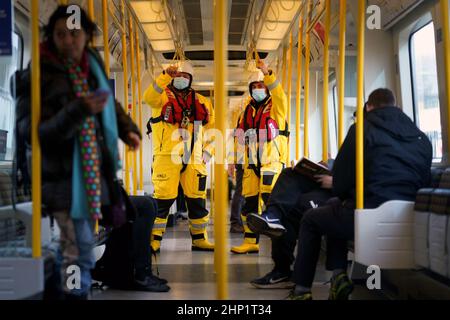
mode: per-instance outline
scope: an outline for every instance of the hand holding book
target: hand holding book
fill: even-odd
[[[315,163],[306,158],[301,159],[294,168],[294,170],[295,170],[301,174],[315,181],[317,180],[315,176],[330,176],[332,175],[330,170],[325,166],[324,165]]]

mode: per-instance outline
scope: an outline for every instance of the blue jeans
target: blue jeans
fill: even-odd
[[[60,247],[58,251],[56,266],[61,273],[60,277],[62,290],[68,294],[79,296],[83,296],[88,294],[91,286],[91,271],[95,266],[95,259],[93,255],[93,250],[95,243],[93,225],[93,221],[88,219],[71,219],[70,214],[66,211],[53,213],[61,231],[60,240]]]

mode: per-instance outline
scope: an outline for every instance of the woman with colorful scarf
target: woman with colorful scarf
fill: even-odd
[[[118,137],[133,149],[139,148],[141,140],[140,131],[113,97],[101,58],[89,45],[96,27],[94,23],[90,21],[85,12],[81,9],[81,28],[70,30],[67,22],[72,14],[67,12],[67,6],[60,6],[52,15],[45,29],[45,39],[41,46],[41,86],[42,106],[39,130],[39,136],[42,149],[42,199],[44,210],[54,217],[61,231],[60,238],[60,251],[62,255],[61,278],[62,289],[67,299],[86,299],[91,285],[90,271],[96,265],[92,253],[94,243],[94,226],[96,221],[102,219],[102,208],[113,206],[119,197],[114,182],[119,165]],[[18,81],[23,83],[18,85],[18,130],[30,136],[30,81],[29,68]],[[81,271],[81,281],[73,281],[74,270]],[[20,94],[20,86],[24,91]]]

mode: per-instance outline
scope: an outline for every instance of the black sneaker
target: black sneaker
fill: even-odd
[[[259,234],[263,234],[271,238],[279,238],[287,231],[281,223],[279,219],[275,218],[273,219],[268,216],[251,213],[247,217],[247,222],[249,229],[255,233]]]
[[[149,275],[149,278],[153,279],[155,281],[163,284],[167,284],[169,282],[166,279],[160,278],[157,276],[153,274]]]
[[[350,295],[352,292],[354,288],[354,286],[352,282],[348,277],[346,273],[342,273],[332,278],[331,282],[331,286],[329,296],[329,300],[337,300],[339,301],[348,300]]]
[[[290,274],[283,273],[274,269],[263,277],[251,281],[250,284],[259,289],[291,289],[295,287],[294,283],[290,281]]]
[[[161,282],[154,279],[155,278],[148,277],[143,281],[141,281],[136,279],[134,282],[133,289],[137,291],[154,292],[166,292],[170,291],[170,287],[166,284],[161,283]]]

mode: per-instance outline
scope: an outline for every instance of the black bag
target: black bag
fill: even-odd
[[[136,212],[134,207],[131,203],[130,199],[128,195],[124,189],[116,179],[112,184],[112,195],[111,199],[113,203],[111,205],[102,207],[102,215],[103,213],[102,225],[107,226],[114,228],[119,228],[124,225],[128,221],[134,221],[136,218]]]
[[[95,268],[92,272],[92,278],[109,287],[124,290],[128,290],[133,289],[135,266],[135,259],[140,259],[148,262],[148,267],[151,268],[151,255],[149,242],[150,236],[157,210],[157,205],[155,200],[149,196],[141,197],[129,197],[124,194],[124,198],[127,204],[127,214],[128,220],[125,224],[118,228],[113,229],[105,243],[106,247],[104,254],[101,259],[97,262]]]
[[[131,289],[134,279],[134,263],[132,246],[133,232],[133,222],[128,222],[119,228],[112,230],[105,244],[106,248],[102,257],[96,264],[95,268],[91,273],[93,279],[99,281],[104,285],[110,287],[124,290]]]

